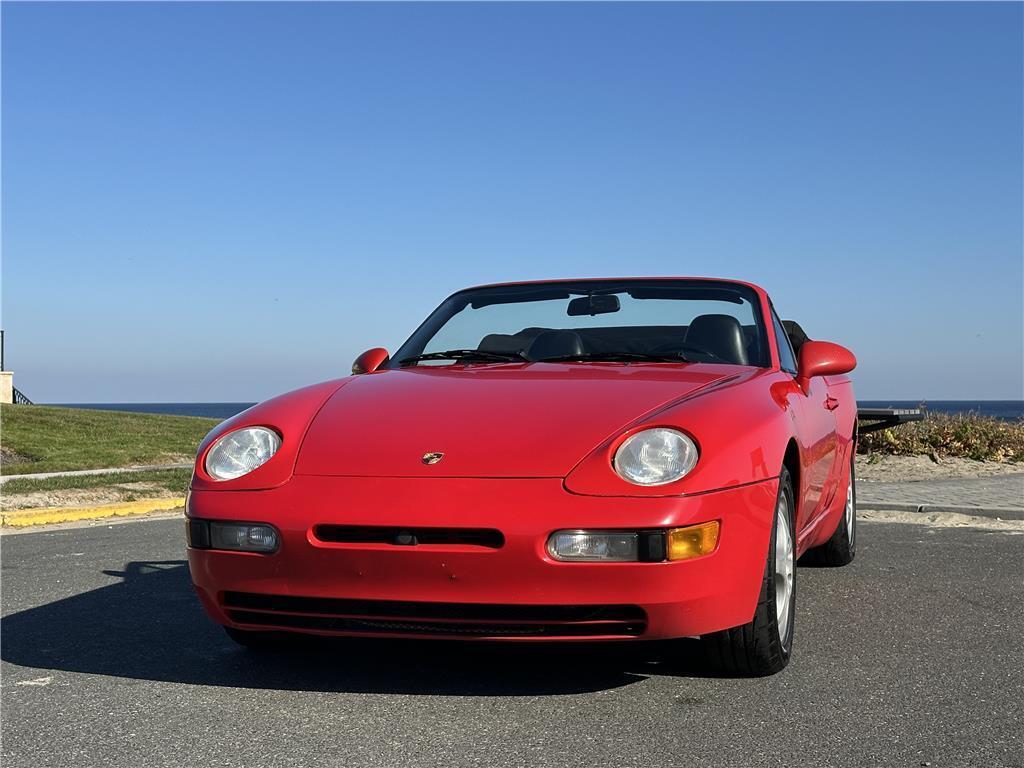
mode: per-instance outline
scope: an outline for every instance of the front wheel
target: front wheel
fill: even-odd
[[[718,672],[725,675],[754,677],[771,675],[782,670],[789,662],[793,640],[795,611],[795,578],[794,494],[789,473],[784,467],[779,479],[779,488],[769,549],[759,597],[753,620],[747,624],[700,637],[708,663]]]

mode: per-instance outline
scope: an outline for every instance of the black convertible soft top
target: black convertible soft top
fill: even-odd
[[[858,429],[860,433],[865,433],[893,427],[906,422],[921,421],[924,417],[923,410],[916,408],[858,408]],[[806,333],[796,321],[784,320],[782,324],[795,353],[799,357],[800,349],[804,343],[810,340]]]

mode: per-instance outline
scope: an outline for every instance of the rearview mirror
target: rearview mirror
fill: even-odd
[[[845,374],[853,370],[856,366],[856,359],[852,352],[838,344],[822,341],[807,341],[802,345],[799,356],[798,379],[802,385],[807,383],[812,377]]]
[[[389,354],[385,348],[371,348],[357,357],[352,366],[352,374],[357,375],[366,373],[370,373],[377,370],[389,360]]]
[[[578,297],[570,301],[567,308],[567,316],[594,316],[600,314],[612,313],[620,310],[620,302],[618,296],[610,294]]]

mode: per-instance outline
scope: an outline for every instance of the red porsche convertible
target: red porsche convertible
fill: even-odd
[[[853,471],[857,408],[848,374],[855,356],[836,344],[808,340],[796,325],[788,333],[764,290],[751,284],[706,278],[570,280],[493,285],[462,290],[447,298],[393,355],[375,348],[356,359],[352,376],[297,390],[257,405],[218,426],[199,447],[186,511],[189,567],[206,613],[244,646],[264,645],[283,633],[529,640],[636,640],[698,637],[719,669],[728,674],[770,675],[787,665],[793,644],[796,560],[843,566],[855,557],[856,523]]]

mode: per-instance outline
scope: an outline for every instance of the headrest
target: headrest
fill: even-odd
[[[477,347],[478,350],[499,353],[514,353],[523,351],[524,347],[529,343],[529,339],[519,335],[501,334],[487,334],[480,342]]]
[[[690,324],[685,337],[685,342],[709,351],[724,362],[744,365],[749,364],[742,325],[734,316],[718,314],[707,314],[695,317]]]
[[[528,351],[528,356],[534,360],[540,360],[548,358],[572,356],[584,354],[585,350],[580,336],[572,331],[558,330],[544,331],[535,338]]]

